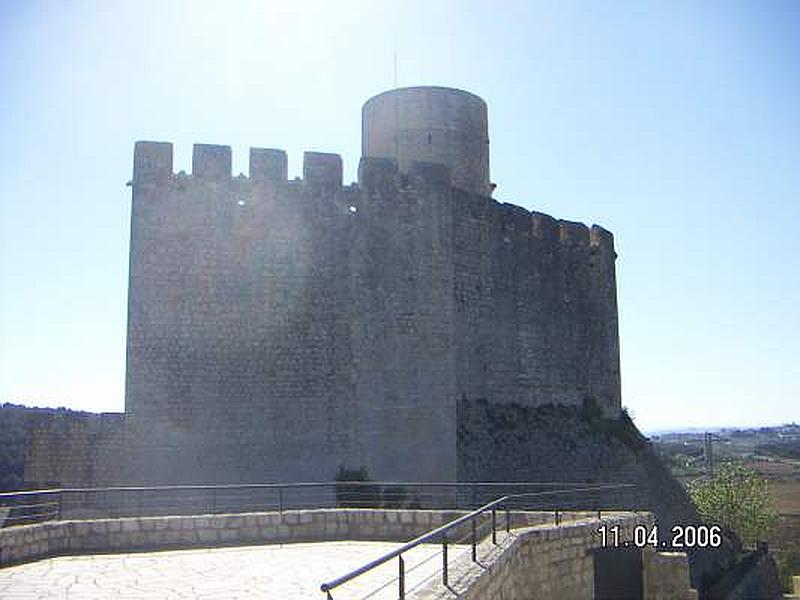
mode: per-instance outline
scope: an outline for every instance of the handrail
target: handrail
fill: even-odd
[[[206,484],[186,484],[159,486],[60,487],[0,493],[0,508],[11,508],[14,515],[0,516],[0,527],[65,518],[114,517],[174,514],[191,514],[227,512],[248,512],[274,509],[281,512],[292,509],[333,507],[392,508],[412,507],[421,508],[457,508],[469,510],[503,494],[522,492],[537,492],[555,489],[565,490],[594,485],[583,482],[472,482],[436,481],[414,482],[392,481],[312,481],[293,483],[289,482]]]
[[[336,486],[363,486],[367,487],[379,485],[384,486],[445,487],[493,487],[570,486],[583,486],[586,482],[433,482],[383,481],[337,481],[318,482],[254,483],[232,484],[195,484],[152,486],[77,487],[71,488],[46,488],[5,492],[0,492],[0,498],[34,495],[66,493],[81,493],[123,491],[139,492],[148,491],[177,491],[223,489],[261,489],[317,487]]]
[[[331,581],[320,584],[320,590],[330,596],[330,591],[355,578],[397,557],[421,544],[433,541],[451,530],[500,505],[513,499],[527,497],[555,495],[567,493],[577,493],[614,489],[619,489],[636,487],[635,484],[604,484],[591,487],[506,495],[490,502],[471,512],[416,538],[370,562],[350,572]]]

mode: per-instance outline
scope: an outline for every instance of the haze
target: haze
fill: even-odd
[[[231,144],[234,152],[234,174],[245,171],[249,146],[281,147],[289,152],[290,177],[299,174],[303,149],[342,153],[346,182],[354,180],[360,152],[360,107],[367,98],[394,85],[446,85],[473,91],[488,101],[492,175],[498,199],[568,219],[601,224],[616,234],[624,402],[642,429],[780,423],[798,419],[800,333],[797,223],[800,219],[800,4],[793,2],[539,2],[162,3],[142,2],[6,3],[0,10],[0,315],[0,401],[113,412],[123,409],[128,240],[133,142],[142,138],[174,142],[177,170],[190,170],[191,145],[196,142]]]

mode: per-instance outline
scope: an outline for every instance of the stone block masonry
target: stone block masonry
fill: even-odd
[[[58,521],[0,529],[0,567],[59,555],[95,553],[140,551],[173,548],[208,547],[265,543],[281,543],[346,540],[405,541],[456,518],[463,513],[440,511],[401,511],[346,509],[313,510],[254,513]]]
[[[43,487],[50,485],[79,486],[98,481],[113,483],[120,482],[125,450],[124,415],[117,413],[94,414],[76,413],[46,415],[28,433],[24,466],[24,479],[28,484]]]
[[[453,186],[447,165],[415,163],[403,174],[391,159],[362,159],[359,185],[341,186],[341,159],[335,154],[305,153],[304,181],[285,180],[285,155],[275,150],[252,149],[250,178],[231,178],[229,148],[196,145],[192,175],[164,173],[171,160],[162,142],[136,144],[130,272],[126,411],[129,461],[126,479],[132,483],[191,483],[333,479],[339,466],[365,467],[372,478],[396,480],[454,480],[457,474],[456,429],[457,400],[464,397],[527,405],[595,402],[610,416],[620,407],[613,240],[604,229],[551,219]]]
[[[40,524],[26,525],[0,529],[0,567],[66,554],[144,551],[171,548],[210,547],[234,545],[330,541],[384,541],[405,542],[466,514],[460,511],[433,510],[345,509],[312,509],[277,512],[261,512],[230,514],[217,514],[52,521]],[[513,513],[514,527],[552,520],[552,514],[536,513]],[[462,537],[465,532],[456,532]]]
[[[383,481],[621,480],[642,483],[645,503],[665,523],[688,523],[697,518],[685,493],[642,442],[633,425],[622,431],[614,237],[602,227],[560,220],[491,198],[487,107],[481,99],[458,89],[423,87],[387,91],[364,104],[359,183],[343,186],[341,157],[312,151],[304,154],[303,179],[288,180],[286,153],[277,149],[251,148],[249,176],[231,177],[231,148],[198,143],[192,154],[192,174],[174,173],[171,143],[137,141],[133,161],[125,410],[120,424],[95,435],[79,423],[65,435],[43,430],[30,438],[35,446],[25,479],[64,485],[197,484],[332,481],[341,468]],[[715,552],[693,552],[693,582],[724,565]],[[589,422],[552,418],[554,408],[591,414]]]
[[[151,552],[155,550],[244,546],[251,552],[256,545],[281,545],[308,542],[378,541],[399,543],[415,537],[463,514],[449,511],[363,510],[342,509],[289,511],[282,513],[258,513],[62,521],[0,530],[0,568],[56,556],[115,553],[121,561],[145,565],[147,558],[133,558],[128,552]],[[440,582],[440,561],[430,562],[429,574],[421,580],[416,550],[404,554],[411,581],[423,584],[405,588],[411,600],[450,598],[455,590],[461,598],[529,598],[534,597],[591,598],[598,521],[586,513],[563,514],[563,524],[554,527],[551,514],[513,513],[512,533],[498,532],[498,546],[493,545],[486,529],[481,527],[478,550],[479,565],[470,561],[468,547],[451,545],[448,563],[451,589],[444,589]],[[685,556],[675,553],[657,554],[649,550],[644,557],[644,587],[646,600],[687,598],[688,582]],[[96,557],[91,565],[104,564],[103,568],[91,572],[91,589],[109,590],[117,586],[123,572],[107,568],[110,563]],[[635,524],[651,524],[647,514],[616,513],[603,518],[607,525],[619,524],[625,540]],[[162,595],[177,584],[163,569],[148,570],[148,588]],[[263,565],[248,584],[275,594],[274,564]],[[370,591],[396,574],[395,568],[383,569],[382,576],[376,570],[357,579],[354,585]],[[18,593],[37,588],[17,569],[10,569],[12,586],[4,589]],[[75,591],[81,588],[73,562],[69,566],[69,580]],[[45,569],[54,589],[63,584],[49,573],[60,568],[53,564]],[[353,583],[334,592],[334,598],[354,592]],[[391,545],[363,558],[362,564],[391,549]],[[322,573],[307,589],[316,593],[322,580]],[[173,569],[182,568],[162,554],[163,564]],[[133,587],[144,596],[145,585],[138,580]],[[428,558],[436,558],[437,546],[427,548]],[[353,569],[358,563],[342,563],[341,571]],[[344,573],[329,570],[324,577],[328,579]],[[390,594],[396,584],[388,580]],[[196,572],[191,581],[198,583]]]
[[[389,91],[364,104],[363,152],[357,184],[343,185],[341,156],[323,152],[305,152],[301,179],[287,180],[287,154],[279,149],[251,148],[248,176],[231,177],[231,147],[197,143],[192,152],[192,174],[174,173],[171,143],[136,141],[133,160],[125,409],[121,427],[95,455],[80,449],[93,444],[80,426],[70,436],[38,436],[27,480],[65,485],[160,484],[331,481],[342,466],[382,481],[455,481],[461,477],[458,402],[482,399],[495,404],[596,406],[609,418],[619,415],[620,392],[614,245],[612,235],[601,227],[563,221],[490,198],[487,106],[478,96],[449,88],[423,87]],[[63,455],[85,454],[86,469],[65,469],[42,450],[50,443]]]
[[[468,552],[455,559],[449,570],[449,588],[444,588],[438,580],[421,588],[410,596],[413,600],[443,600],[455,597],[465,600],[526,600],[532,598],[557,598],[561,600],[587,600],[595,597],[595,552],[602,551],[601,542],[596,530],[601,522],[594,518],[581,518],[557,526],[552,523],[514,530],[509,534],[501,534],[495,547],[487,540],[482,543],[478,552],[478,563],[473,563]],[[688,600],[695,597],[690,587],[686,554],[677,553],[658,553],[650,548],[643,550],[643,599],[648,600]],[[617,513],[601,520],[607,526],[619,525],[620,541],[631,541],[635,526],[651,527],[653,523],[652,514]]]

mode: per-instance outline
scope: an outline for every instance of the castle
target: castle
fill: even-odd
[[[137,141],[134,152],[125,414],[54,416],[29,434],[25,463],[25,485],[87,486],[332,481],[342,467],[380,481],[409,482],[439,481],[634,482],[636,489],[608,502],[615,507],[653,510],[662,532],[700,521],[689,498],[621,408],[614,240],[604,228],[565,221],[492,200],[486,103],[472,93],[437,86],[394,89],[370,99],[363,107],[362,152],[357,183],[343,186],[341,157],[333,154],[305,152],[302,179],[288,180],[285,151],[252,147],[248,176],[232,177],[229,146],[194,145],[191,175],[173,172],[171,143]],[[718,580],[735,558],[730,546],[719,549],[696,549],[690,553],[692,586],[697,588]],[[765,571],[753,577],[764,590],[771,575]]]
[[[134,152],[125,414],[102,422],[67,425],[75,430],[53,444],[53,433],[41,432],[30,453],[26,479],[71,484],[114,483],[215,483],[332,480],[340,467],[365,469],[373,479],[401,481],[464,480],[477,474],[465,468],[463,441],[476,406],[592,406],[611,418],[620,414],[620,384],[614,248],[612,234],[600,227],[559,220],[491,199],[487,105],[472,93],[441,87],[415,87],[390,90],[367,101],[362,112],[362,152],[357,183],[343,185],[340,155],[306,151],[302,179],[287,179],[287,155],[279,149],[251,148],[248,176],[232,177],[230,147],[195,144],[191,174],[173,172],[171,143],[137,141]]]

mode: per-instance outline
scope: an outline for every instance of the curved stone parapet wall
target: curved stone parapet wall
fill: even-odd
[[[381,541],[405,541],[461,516],[462,512],[353,509],[319,509],[260,513],[174,516],[58,521],[0,529],[0,566],[66,554],[143,551],[170,548],[209,547],[232,545],[348,540]]]
[[[52,521],[39,524],[17,526],[0,529],[0,567],[59,555],[141,551],[174,548],[209,547],[232,545],[333,541],[383,541],[406,542],[466,514],[462,511],[365,509],[316,509],[253,513]],[[512,528],[553,521],[553,513],[539,512],[517,512],[510,515]],[[470,534],[469,525],[451,531],[452,541]],[[479,531],[482,538],[487,534],[488,512]],[[561,513],[564,520],[580,513]],[[506,523],[498,519],[498,528]]]
[[[170,549],[329,541],[408,541],[463,515],[458,511],[332,509],[239,514],[149,517],[76,521],[61,521],[0,529],[0,567],[66,554],[121,553]],[[462,598],[507,599],[538,597],[592,598],[594,567],[593,553],[601,549],[596,513],[562,512],[560,524],[553,523],[553,513],[515,512],[510,514],[511,533],[505,533],[503,514],[498,521],[497,545],[492,544],[487,513],[478,529],[478,563],[471,561],[469,552],[454,552],[448,561],[449,587],[444,589],[438,577],[408,595],[410,599],[429,600],[450,598],[455,590]],[[689,580],[685,554],[672,553],[659,554],[650,549],[645,552],[644,575],[645,597],[660,600],[687,598]],[[619,540],[632,541],[634,526],[653,527],[652,514],[616,513],[604,515],[602,522],[608,529],[619,525]],[[464,543],[471,535],[470,524],[448,533],[450,544]]]
[[[499,535],[497,547],[486,541],[478,549],[478,562],[471,562],[469,554],[458,556],[449,567],[449,584],[447,589],[435,580],[409,596],[410,600],[449,600],[455,596],[464,600],[526,600],[532,598],[555,598],[565,600],[593,598],[595,594],[595,553],[604,551],[597,530],[600,521],[590,518],[557,526],[549,524],[513,531],[511,535]],[[695,591],[690,589],[689,574],[686,553],[657,552],[651,547],[644,547],[642,551],[642,581],[643,597],[649,600],[688,600],[697,598]],[[635,527],[651,528],[653,524],[652,514],[646,513],[635,514],[623,513],[602,518],[602,524],[609,528],[617,526],[620,542],[633,542]]]

